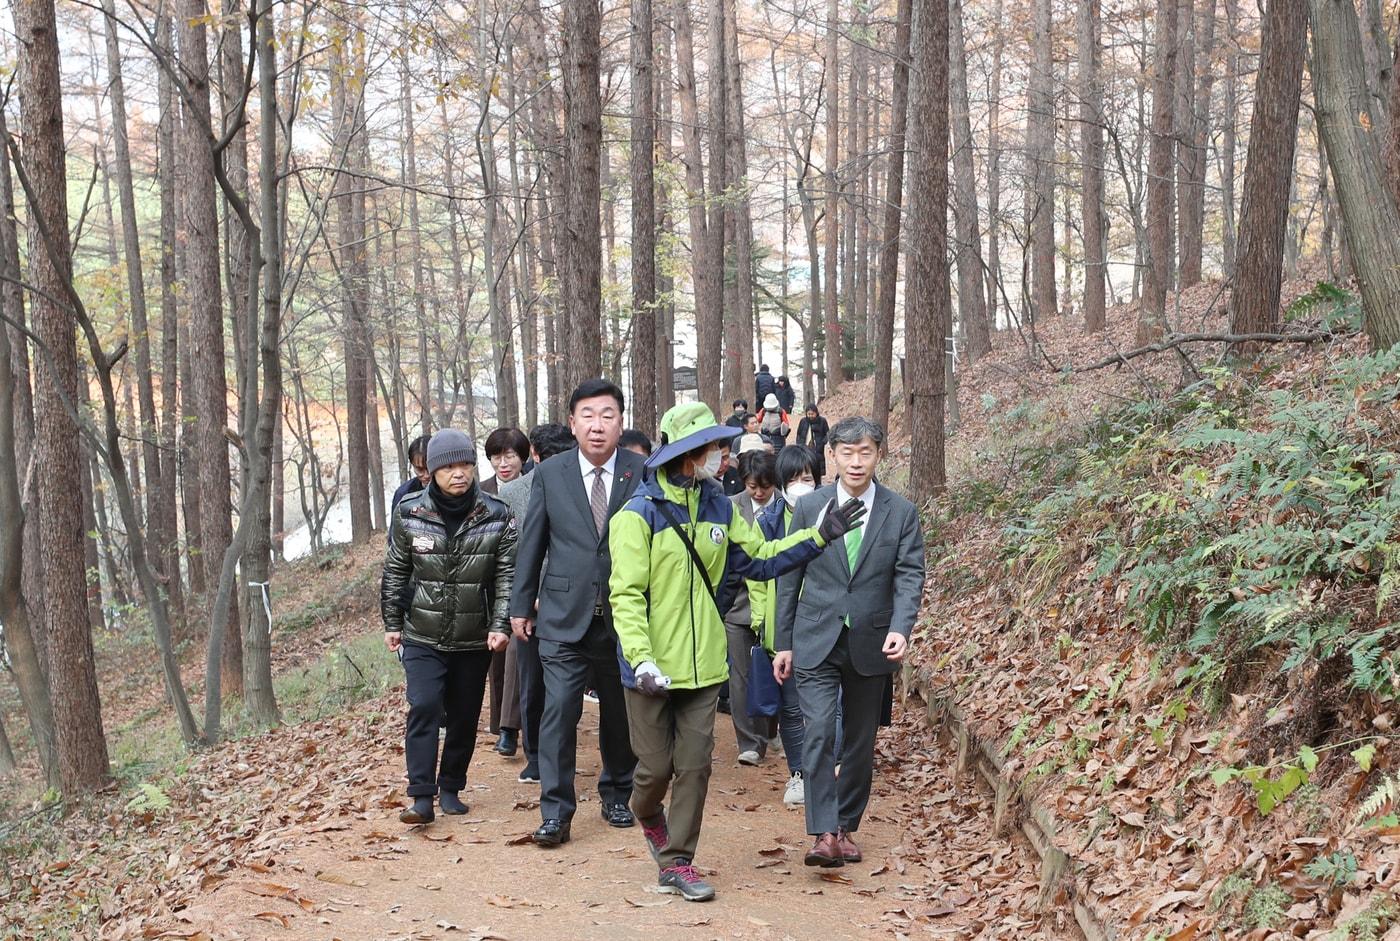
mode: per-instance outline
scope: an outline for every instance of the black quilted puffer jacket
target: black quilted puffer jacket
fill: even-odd
[[[518,530],[515,518],[506,504],[477,490],[475,502],[456,534],[451,537],[427,490],[405,498],[394,510],[381,586],[381,612],[385,631],[402,631],[404,640],[446,651],[486,650],[488,632],[510,633],[508,605],[513,580]]]

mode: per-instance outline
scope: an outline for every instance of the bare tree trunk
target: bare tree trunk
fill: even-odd
[[[178,22],[181,71],[186,83],[186,106],[181,138],[183,214],[186,224],[186,279],[190,310],[190,356],[196,413],[195,454],[199,472],[199,511],[202,529],[201,560],[206,587],[212,589],[218,582],[222,560],[232,537],[224,337],[218,226],[215,198],[215,172],[209,99],[207,32],[207,8],[204,0],[182,0]],[[220,660],[223,687],[233,691],[242,688],[241,645],[236,636],[214,637],[211,631],[210,648]],[[238,624],[236,598],[230,598],[226,624]],[[221,619],[210,611],[210,624]]]
[[[673,349],[675,306],[675,285],[669,262],[658,266],[655,350],[657,395],[655,403],[656,415],[661,416],[675,404]],[[675,82],[673,78],[671,44],[671,5],[663,1],[663,6],[654,31],[660,40],[655,49],[655,88],[654,99],[659,109],[657,161],[669,169],[674,159],[673,146],[674,135],[673,110]],[[655,226],[661,241],[659,252],[666,261],[670,261],[675,241],[674,224],[667,181],[668,173],[655,182],[656,219]]]
[[[918,502],[926,501],[946,490],[944,445],[945,373],[943,359],[950,305],[950,286],[946,247],[947,242],[948,42],[948,5],[942,2],[924,2],[914,6],[910,50],[913,79],[910,100],[920,105],[911,109],[909,128],[910,169],[906,325],[909,349],[925,352],[908,358],[908,425],[912,442],[909,493]]]
[[[4,645],[46,781],[51,787],[59,784],[52,709],[46,668],[37,644],[35,627],[44,627],[42,579],[27,580],[41,560],[39,508],[21,492],[27,478],[31,478],[31,461],[35,445],[29,369],[24,347],[28,340],[21,327],[25,322],[24,300],[20,283],[18,240],[8,147],[9,136],[4,114],[0,108],[0,274],[6,279],[0,286],[0,311],[6,322],[0,325],[0,453],[16,455],[13,461],[0,461],[0,621],[4,626]]]
[[[1383,154],[1385,181],[1394,202],[1400,207],[1400,68],[1392,67],[1387,88],[1388,100],[1386,104],[1390,120],[1387,133],[1384,139]],[[1396,39],[1391,62],[1400,61],[1400,33]]]
[[[510,253],[497,250],[501,201],[495,151],[495,129],[491,112],[492,91],[497,77],[496,70],[486,67],[489,60],[488,38],[490,31],[486,18],[487,6],[480,4],[477,34],[481,76],[480,114],[475,141],[484,194],[483,256],[487,280],[488,317],[492,341],[493,375],[498,419],[501,426],[519,425],[519,411],[516,382],[515,358],[509,301],[502,297],[502,283],[505,279]]]
[[[1001,280],[1000,233],[1001,144],[1000,107],[1005,31],[1002,25],[1003,0],[995,0],[993,19],[995,35],[992,47],[988,112],[987,168],[988,196],[988,236],[986,285],[990,329],[995,333],[999,324]]]
[[[566,202],[566,252],[562,279],[565,314],[569,321],[570,344],[569,349],[570,385],[601,374],[601,299],[600,158],[602,147],[601,104],[599,78],[601,11],[599,0],[565,0],[562,69],[564,90]]]
[[[336,172],[332,198],[336,210],[339,247],[338,267],[344,292],[342,314],[347,432],[348,494],[352,543],[363,544],[369,540],[372,528],[366,406],[368,395],[368,335],[363,298],[364,287],[356,260],[365,231],[357,223],[356,191],[362,189],[362,183],[345,172]],[[331,156],[339,165],[354,170],[359,135],[367,132],[363,125],[363,86],[353,75],[363,54],[363,35],[354,25],[353,15],[346,13],[350,18],[336,27],[340,37],[332,41],[330,63],[334,136]]]
[[[1179,162],[1183,172],[1183,183],[1180,193],[1180,286],[1184,289],[1201,281],[1205,215],[1205,182],[1207,162],[1207,148],[1211,126],[1210,104],[1215,76],[1213,64],[1216,40],[1216,0],[1206,0],[1196,19],[1195,39],[1195,60],[1186,79],[1186,124],[1179,133],[1179,146],[1184,150]],[[1192,73],[1196,79],[1193,92],[1190,80]],[[1182,65],[1186,64],[1184,47],[1181,56]]]
[[[1225,0],[1227,25],[1226,88],[1224,99],[1224,124],[1222,128],[1220,163],[1222,222],[1222,252],[1225,278],[1234,279],[1236,271],[1236,209],[1235,194],[1238,94],[1240,63],[1238,28],[1238,0]]]
[[[1385,140],[1390,132],[1390,91],[1394,61],[1390,38],[1387,34],[1381,0],[1361,0],[1359,5],[1361,18],[1362,50],[1365,80],[1368,93],[1367,110],[1372,117],[1372,125],[1380,140]]]
[[[966,336],[968,361],[975,362],[991,350],[990,332],[982,276],[981,243],[967,79],[967,53],[963,27],[962,0],[949,0],[950,66],[950,83],[954,214],[958,281],[958,308]]]
[[[681,132],[685,157],[687,199],[692,257],[692,280],[695,294],[696,358],[698,398],[717,408],[721,398],[722,326],[722,255],[715,255],[716,241],[711,235],[707,215],[694,58],[693,31],[688,3],[681,2],[674,5],[678,91],[681,114]],[[716,159],[712,150],[711,158],[712,168]]]
[[[158,132],[158,175],[161,245],[160,279],[161,287],[161,411],[160,443],[163,454],[161,492],[158,498],[160,521],[156,534],[156,550],[178,637],[185,612],[179,533],[179,479],[182,462],[179,400],[181,396],[178,354],[180,333],[176,294],[177,288],[176,247],[179,236],[176,206],[177,175],[175,145],[178,106],[171,69],[159,68],[158,73],[159,117]],[[170,15],[163,12],[156,19],[156,48],[168,59],[173,56],[172,23]]]
[[[1175,266],[1173,211],[1175,72],[1177,65],[1177,42],[1178,6],[1176,0],[1158,0],[1154,32],[1156,48],[1153,70],[1152,123],[1147,186],[1147,255],[1144,274],[1143,298],[1140,310],[1137,337],[1139,344],[1154,342],[1166,332],[1166,295],[1173,285]]]
[[[739,380],[736,392],[742,393],[755,374],[756,364],[753,344],[746,341],[757,334],[754,312],[753,261],[753,240],[747,157],[746,128],[744,116],[743,80],[738,38],[737,12],[734,0],[726,0],[725,31],[726,53],[726,153],[728,193],[727,202],[733,221],[733,299],[725,318],[737,328],[727,333],[733,347],[727,358]],[[724,411],[722,402],[716,414]]]
[[[901,232],[906,127],[909,111],[909,96],[912,0],[899,0],[893,53],[894,63],[890,129],[887,148],[889,153],[882,231],[883,243],[880,255],[879,289],[874,338],[874,382],[873,419],[884,425],[891,410],[891,378],[893,371],[893,338],[896,309],[896,290]]]
[[[161,502],[164,496],[163,469],[158,440],[159,427],[156,415],[150,347],[150,334],[129,148],[125,93],[115,5],[115,0],[103,0],[109,93],[112,116],[115,170],[121,209],[123,242],[139,400],[141,453],[144,466],[147,519],[152,539],[162,550],[156,554],[162,580],[168,582],[166,559],[163,552],[173,535],[165,529],[166,515]]]
[[[1273,0],[1266,9],[1262,25],[1261,59],[1256,84],[1241,211],[1239,245],[1231,302],[1231,328],[1236,333],[1266,332],[1278,322],[1284,246],[1297,131],[1298,111],[1307,35],[1307,0]]]
[[[1105,328],[1106,294],[1106,220],[1104,212],[1104,181],[1103,88],[1100,76],[1101,40],[1099,30],[1100,0],[1080,0],[1077,9],[1077,26],[1080,138],[1082,169],[1081,209],[1085,280],[1083,303],[1085,330],[1090,333],[1100,332]]]
[[[280,344],[283,270],[278,165],[278,141],[277,62],[272,0],[259,0],[256,41],[260,97],[259,172],[260,259],[262,263],[262,324],[259,332],[260,356],[249,351],[248,372],[255,375],[261,358],[262,384],[260,401],[252,399],[258,385],[250,380],[243,428],[251,449],[243,506],[252,512],[243,567],[248,592],[249,622],[244,642],[245,702],[250,718],[258,726],[272,725],[281,719],[272,685],[270,573],[274,519],[270,499],[275,499],[278,488],[272,485],[272,474],[280,474],[278,431],[282,423],[282,380]],[[382,489],[375,502],[383,505]]]
[[[81,460],[78,429],[71,411],[80,400],[73,320],[61,301],[71,280],[60,66],[53,0],[31,0],[13,7],[16,34],[26,53],[19,57],[17,82],[21,105],[21,137],[25,143],[23,165],[31,182],[28,275],[34,288],[31,311],[37,341],[46,352],[38,361],[36,389],[36,459],[40,469],[66,468],[68,474],[39,473],[38,498],[42,550],[47,578],[46,609],[53,715],[61,790],[72,798],[105,784],[109,768],[84,593],[81,507],[72,499],[72,473]]]
[[[243,370],[248,352],[241,347],[248,333],[248,297],[252,286],[249,281],[249,262],[251,250],[247,237],[234,213],[226,209],[223,216],[225,261],[229,312],[233,338],[236,388],[240,390],[244,387]],[[218,75],[223,111],[222,128],[227,129],[246,98],[242,29],[247,17],[242,0],[221,0],[222,34],[218,44]],[[232,188],[246,202],[248,185],[248,147],[246,130],[236,129],[221,156],[225,177]],[[237,688],[241,690],[241,674]]]
[[[1027,133],[1032,181],[1027,197],[1032,201],[1030,217],[1032,311],[1035,322],[1043,321],[1056,313],[1055,255],[1056,251],[1054,199],[1055,183],[1054,158],[1055,136],[1052,42],[1053,19],[1051,0],[1034,0],[1033,8],[1032,61],[1028,99],[1029,112]]]
[[[407,49],[400,51],[401,114],[404,152],[404,171],[410,231],[410,263],[412,268],[413,301],[415,310],[418,347],[418,391],[420,410],[420,434],[430,434],[432,426],[427,340],[427,314],[425,306],[421,229],[418,190],[416,144],[411,77]]]
[[[1313,76],[1316,99],[1316,112],[1334,178],[1343,219],[1343,231],[1361,294],[1366,333],[1374,349],[1385,350],[1400,342],[1400,213],[1394,201],[1377,196],[1385,191],[1379,157],[1372,133],[1356,117],[1366,113],[1368,99],[1361,55],[1361,37],[1355,7],[1350,0],[1308,0],[1317,72]]]
[[[825,192],[825,206],[823,220],[824,242],[824,279],[826,287],[822,336],[825,350],[822,394],[830,394],[840,382],[841,353],[843,342],[841,328],[841,308],[838,287],[838,261],[841,183],[839,160],[840,64],[838,48],[838,37],[841,29],[839,0],[828,0],[825,28],[824,74],[825,92],[825,163],[823,177]]]
[[[656,381],[656,252],[654,156],[656,136],[656,114],[654,96],[654,26],[651,0],[633,0],[631,7],[631,84],[632,106],[631,130],[632,286],[632,425],[653,437],[657,426]]]

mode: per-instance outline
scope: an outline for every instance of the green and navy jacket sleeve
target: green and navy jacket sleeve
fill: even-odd
[[[769,540],[759,526],[744,519],[738,508],[731,505],[731,520],[729,526],[729,547],[727,565],[734,572],[753,581],[768,581],[809,562],[821,554],[825,545],[815,527],[798,531],[783,537]]]
[[[654,523],[641,498],[635,496],[623,509],[612,517],[609,523],[609,545],[612,562],[609,583],[609,592],[614,627],[620,647],[624,677],[631,679],[631,668],[646,661],[655,661],[649,628],[651,567],[651,553]]]

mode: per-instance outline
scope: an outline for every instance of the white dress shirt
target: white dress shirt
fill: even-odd
[[[870,515],[873,511],[876,489],[878,485],[873,480],[865,491],[858,499],[864,504],[866,511],[860,536],[862,543],[872,535],[870,524]],[[853,497],[845,488],[843,483],[838,479],[836,486],[835,507],[841,507]],[[827,509],[824,505],[812,526],[820,526],[824,518]],[[851,539],[856,530],[852,530],[845,535],[844,539]]]
[[[589,460],[581,450],[577,453],[586,496],[591,498],[594,479],[595,466]],[[615,471],[617,459],[617,450],[615,449],[607,460],[602,466],[603,474],[602,474],[605,491],[610,499],[612,487],[615,479]]]
[[[873,480],[859,498],[867,513],[863,519],[864,525],[858,530],[852,530],[843,537],[848,542],[854,538],[859,538],[862,543],[873,535],[870,526],[871,515],[873,508],[877,484]],[[842,506],[853,497],[845,490],[843,482],[838,480],[836,487],[836,507]]]

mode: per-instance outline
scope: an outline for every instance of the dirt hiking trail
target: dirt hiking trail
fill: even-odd
[[[611,829],[600,817],[595,785],[598,767],[596,706],[588,705],[579,737],[579,806],[570,843],[552,851],[521,842],[538,824],[538,785],[516,782],[524,758],[504,759],[490,750],[491,738],[482,732],[469,774],[468,815],[410,829],[396,820],[403,798],[402,715],[385,711],[380,764],[351,775],[354,794],[339,811],[298,823],[295,808],[329,784],[312,776],[305,791],[287,794],[288,819],[280,856],[269,865],[240,866],[191,899],[171,937],[365,941],[384,939],[731,939],[828,939],[908,937],[1053,939],[1074,937],[1064,911],[1039,912],[1036,864],[1027,844],[991,833],[992,795],[968,781],[955,788],[950,749],[909,716],[881,733],[872,806],[859,837],[866,861],[830,871],[803,866],[802,856],[808,844],[801,811],[781,805],[787,765],[772,755],[759,768],[739,767],[729,717],[718,715],[715,766],[697,864],[717,888],[717,900],[696,904],[655,892],[656,874],[639,829]]]

